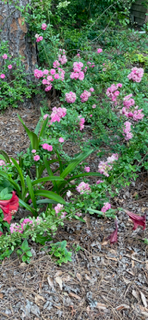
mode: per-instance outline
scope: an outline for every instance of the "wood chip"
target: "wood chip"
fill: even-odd
[[[82,279],[81,274],[77,273],[76,276],[81,283]]]
[[[97,303],[96,308],[100,309],[104,309],[102,310],[107,309],[107,306],[105,304],[101,303]]]
[[[143,304],[146,309],[147,307],[147,303],[145,295],[144,296],[143,292],[140,291],[141,299]]]
[[[138,300],[139,300],[139,297],[137,291],[133,289],[132,291],[132,295]]]
[[[69,296],[77,299],[77,300],[81,300],[81,297],[71,292],[70,291]]]
[[[120,311],[119,310],[125,309],[129,309],[131,307],[125,304],[122,304],[118,306],[117,305],[116,310]]]

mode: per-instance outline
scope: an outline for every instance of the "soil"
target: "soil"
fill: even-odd
[[[146,244],[144,244],[143,239],[148,237],[148,227],[144,231],[140,226],[133,232],[133,224],[124,211],[117,215],[118,223],[118,242],[111,246],[107,238],[115,229],[114,221],[96,216],[84,215],[85,223],[76,220],[66,221],[64,228],[60,227],[54,239],[54,242],[67,240],[67,249],[73,251],[72,257],[72,261],[58,267],[52,257],[45,251],[41,251],[40,245],[29,242],[33,255],[30,264],[25,264],[20,261],[15,254],[1,263],[0,268],[0,320],[4,320],[8,319],[15,320],[47,320],[62,319],[66,320],[75,319],[79,320],[88,319],[93,320],[97,319],[102,320],[122,320],[120,319],[141,320],[148,319],[148,252]],[[17,152],[25,151],[29,144],[27,136],[22,126],[17,117],[18,112],[28,127],[33,130],[38,122],[40,113],[33,105],[28,109],[9,109],[0,115],[0,148],[7,152],[9,156],[16,157]],[[118,196],[111,201],[114,208],[120,206],[139,215],[148,214],[148,201],[147,188],[148,178],[146,172],[140,174],[136,182],[133,181],[130,186],[122,190]],[[90,161],[90,165],[96,166],[95,161]],[[69,143],[69,152],[70,153],[73,146]],[[82,248],[78,251],[76,250],[77,246]]]

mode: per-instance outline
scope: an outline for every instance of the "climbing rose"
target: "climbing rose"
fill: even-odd
[[[64,140],[61,136],[59,139],[60,144],[61,143],[65,142],[64,141]]]
[[[8,69],[12,69],[12,65],[8,65]]]
[[[2,210],[4,215],[4,219],[3,220],[8,222],[9,223],[10,223],[12,218],[12,214],[16,213],[18,209],[19,205],[19,200],[15,193],[15,191],[13,191],[12,194],[12,198],[8,200],[0,200],[0,207]]]
[[[42,30],[46,30],[47,26],[44,22],[41,27]]]
[[[1,79],[4,79],[5,77],[4,73],[3,75],[2,73],[0,76]]]
[[[36,161],[40,160],[40,156],[39,155],[35,155],[37,156],[34,156],[34,161]]]
[[[7,54],[5,54],[1,57],[3,57],[3,59],[7,59]]]
[[[101,53],[102,51],[102,49],[100,47],[98,50],[97,48],[97,53]]]

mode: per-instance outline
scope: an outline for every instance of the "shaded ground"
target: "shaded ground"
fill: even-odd
[[[55,242],[65,240],[67,241],[67,250],[73,250],[72,261],[59,267],[54,262],[46,252],[41,250],[40,246],[32,243],[31,244],[33,256],[30,265],[22,264],[14,254],[10,259],[6,259],[0,266],[0,320],[10,319],[17,320],[21,319],[28,320],[32,319],[37,320],[64,319],[64,320],[77,319],[81,320],[86,319],[114,320],[123,319],[139,320],[148,319],[148,257],[147,246],[141,240],[148,237],[148,228],[144,232],[140,226],[133,232],[133,224],[123,210],[117,217],[119,226],[118,235],[118,243],[112,246],[106,239],[113,231],[115,227],[113,221],[108,219],[101,219],[94,216],[85,215],[86,224],[73,220],[66,223],[64,228],[59,228],[57,235],[55,237]],[[27,109],[26,115],[26,109],[14,110],[9,109],[4,114],[0,116],[0,148],[8,152],[9,156],[16,157],[16,152],[25,151],[29,143],[28,139],[21,124],[17,118],[16,114],[19,113],[26,124],[30,129],[34,129],[41,112],[33,108]],[[148,212],[147,181],[147,176],[144,172],[138,180],[129,187],[121,191],[119,196],[113,199],[112,203],[114,207],[120,206],[141,215]],[[82,249],[77,252],[73,249],[73,244],[75,248],[79,245]]]

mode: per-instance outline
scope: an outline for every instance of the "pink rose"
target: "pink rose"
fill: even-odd
[[[37,156],[34,156],[34,161],[36,161],[40,160],[40,156],[39,155],[35,155]]]

